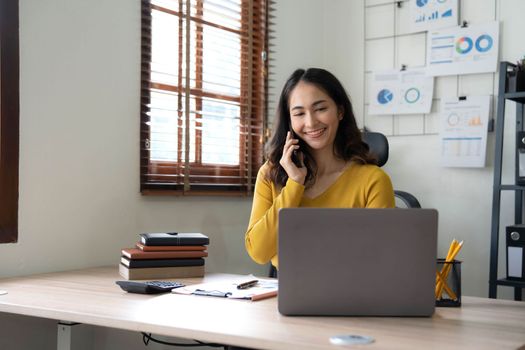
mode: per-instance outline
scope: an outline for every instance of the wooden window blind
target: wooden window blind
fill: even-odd
[[[0,5],[0,243],[12,243],[17,241],[18,235],[18,196],[19,152],[19,37],[18,0],[1,0]]]
[[[265,0],[142,0],[141,133],[141,190],[142,194],[211,195],[247,195],[252,193],[257,171],[263,160],[263,141],[266,100],[267,5]]]

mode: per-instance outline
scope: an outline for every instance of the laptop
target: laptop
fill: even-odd
[[[278,305],[279,312],[284,315],[352,316],[432,316],[435,306],[435,289],[438,213],[435,209],[367,209],[313,208],[282,208],[279,213],[279,232],[278,239],[279,267],[278,276],[279,282]]]

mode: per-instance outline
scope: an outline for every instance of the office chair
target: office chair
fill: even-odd
[[[378,162],[378,166],[382,167],[387,162],[389,154],[389,147],[388,140],[383,134],[376,132],[365,131],[362,135],[363,135],[363,141],[367,143],[370,148],[370,152],[376,156]],[[409,208],[421,208],[419,201],[413,195],[409,193],[404,191],[394,190],[395,197],[402,201],[405,206]],[[277,271],[274,266],[270,264],[268,277],[277,278]]]
[[[370,149],[370,153],[374,154],[377,158],[378,162],[378,166],[382,167],[387,162],[389,154],[389,147],[388,140],[383,134],[376,132],[365,131],[362,135],[363,135],[363,140],[369,145]],[[395,197],[402,201],[406,207],[411,208],[421,208],[419,201],[413,195],[409,193],[404,191],[394,190]]]

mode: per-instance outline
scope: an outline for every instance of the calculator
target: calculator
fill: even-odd
[[[116,281],[116,285],[117,284],[124,290],[131,293],[148,294],[155,294],[171,292],[171,290],[177,288],[185,286],[185,285],[179,282],[165,281]]]

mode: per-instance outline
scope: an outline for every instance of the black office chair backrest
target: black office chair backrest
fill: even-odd
[[[368,144],[370,149],[370,153],[374,154],[377,158],[378,162],[378,166],[382,167],[387,162],[389,155],[389,146],[387,138],[383,134],[375,132],[363,132],[363,141]]]
[[[388,161],[389,153],[389,147],[388,140],[385,135],[377,132],[364,131],[363,134],[363,138],[364,142],[368,144],[371,153],[376,156],[378,162],[378,166],[383,166]],[[420,204],[416,197],[409,193],[408,192],[395,190],[394,193],[396,198],[400,200],[409,208],[421,208]]]

